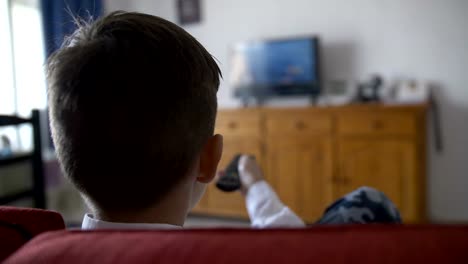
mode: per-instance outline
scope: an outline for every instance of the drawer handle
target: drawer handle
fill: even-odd
[[[230,122],[229,124],[228,122],[228,127],[231,129],[236,129],[237,127],[237,123],[235,122]]]
[[[296,124],[296,128],[299,130],[304,130],[306,127],[305,123],[301,121],[298,121]]]
[[[384,123],[380,120],[376,120],[372,123],[372,127],[376,130],[380,130],[384,128]]]

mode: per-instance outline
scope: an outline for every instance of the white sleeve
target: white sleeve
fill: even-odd
[[[291,210],[282,203],[272,188],[264,181],[259,181],[251,186],[246,196],[246,207],[251,220],[252,227],[262,228],[269,227],[305,227],[305,223]]]

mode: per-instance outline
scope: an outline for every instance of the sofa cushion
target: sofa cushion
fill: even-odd
[[[340,227],[316,227],[305,229],[266,229],[262,230],[244,229],[230,229],[138,231],[131,230],[125,231],[62,231],[43,234],[32,240],[8,259],[5,263],[169,263],[173,264],[184,263],[301,263],[427,263],[459,263],[467,260],[468,244],[468,226],[344,226]]]
[[[0,261],[4,259],[24,244],[33,237],[43,232],[54,230],[63,229],[65,228],[64,222],[62,216],[55,212],[38,209],[10,207],[6,206],[0,206]]]

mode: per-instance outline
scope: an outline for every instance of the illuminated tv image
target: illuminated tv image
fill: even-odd
[[[231,85],[238,91],[249,91],[253,94],[258,93],[265,95],[277,95],[318,94],[320,91],[318,50],[318,42],[316,38],[305,38],[301,39],[294,39],[263,41],[236,44],[233,48],[231,56],[231,70],[230,75]]]

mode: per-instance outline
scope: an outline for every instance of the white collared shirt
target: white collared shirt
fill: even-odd
[[[259,181],[251,186],[246,196],[246,206],[251,222],[252,227],[258,228],[279,227],[305,227],[305,223],[291,210],[283,204],[277,195],[267,182],[263,181]]]
[[[180,229],[183,227],[169,224],[151,223],[128,223],[110,222],[97,219],[91,214],[85,214],[82,224],[82,230],[106,229]]]
[[[251,226],[257,228],[280,227],[303,227],[306,225],[298,216],[282,203],[271,187],[264,181],[259,181],[251,186],[246,196],[246,207],[251,220]],[[183,227],[168,224],[150,223],[122,223],[103,221],[95,218],[90,214],[85,214],[82,226],[82,230],[103,229],[179,229]]]

